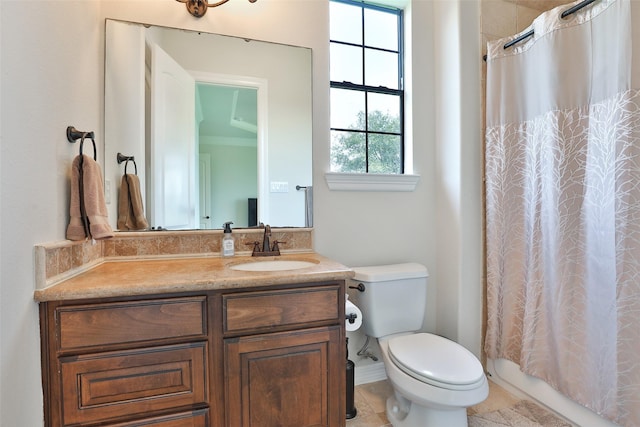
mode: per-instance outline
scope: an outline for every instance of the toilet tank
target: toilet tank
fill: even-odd
[[[359,307],[363,314],[362,329],[365,334],[377,338],[396,333],[417,331],[422,327],[426,306],[426,300],[428,271],[426,267],[417,263],[398,264],[351,268],[355,273],[354,278],[350,280],[349,286],[363,285],[365,291],[350,290],[350,300]]]

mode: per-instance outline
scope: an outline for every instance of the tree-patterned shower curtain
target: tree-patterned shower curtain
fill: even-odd
[[[534,35],[504,50],[504,45],[518,35],[489,43],[487,59],[486,186],[487,277],[488,321],[485,348],[488,358],[505,358],[518,364],[523,372],[542,379],[564,395],[623,426],[640,426],[640,66],[640,27],[639,3],[628,0],[600,0],[564,18],[559,15],[580,0],[544,13],[523,33],[533,29]]]

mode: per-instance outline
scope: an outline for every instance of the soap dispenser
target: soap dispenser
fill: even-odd
[[[224,236],[222,242],[222,255],[225,257],[229,257],[234,255],[234,238],[232,234],[231,225],[234,222],[226,222],[223,224],[224,230]]]

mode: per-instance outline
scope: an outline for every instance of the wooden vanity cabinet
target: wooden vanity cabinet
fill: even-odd
[[[225,294],[223,300],[224,357],[227,427],[309,427],[313,426],[334,427],[345,426],[345,366],[344,309],[344,288],[342,284],[330,284],[325,286],[306,286],[293,289],[281,289]]]
[[[40,304],[45,425],[49,427],[73,426],[236,427],[300,427],[313,426],[340,427],[345,425],[345,376],[344,281],[328,282],[188,293],[168,294],[140,297],[44,302]]]

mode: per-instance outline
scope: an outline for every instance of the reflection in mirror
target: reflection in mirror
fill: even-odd
[[[124,169],[115,161],[118,152],[135,157],[145,202],[146,215],[151,226],[171,229],[220,228],[225,221],[234,221],[234,227],[247,227],[262,222],[275,226],[308,226],[310,220],[305,208],[305,194],[310,192],[296,190],[296,186],[307,187],[311,185],[311,49],[205,33],[107,20],[105,66],[105,176],[107,195],[110,219],[114,226],[117,219],[117,191]]]
[[[233,218],[235,226],[257,226],[257,213],[255,209],[249,210],[250,204],[258,196],[257,155],[257,88],[252,88],[204,83],[196,83],[196,92],[197,104],[203,110],[196,114],[199,121],[199,140],[200,206],[201,228],[215,228],[210,218]],[[248,222],[242,223],[240,219],[246,217]],[[234,186],[228,186],[231,181]]]

